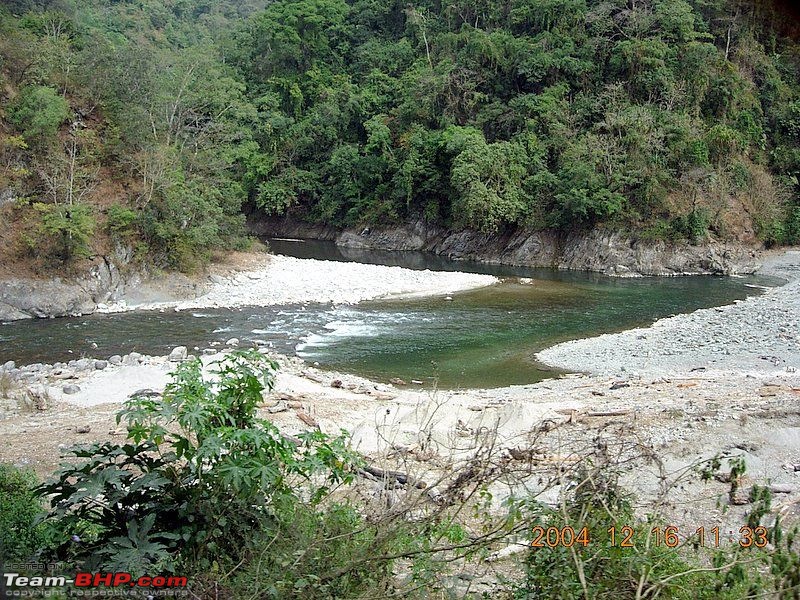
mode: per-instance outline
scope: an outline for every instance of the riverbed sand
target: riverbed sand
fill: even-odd
[[[460,291],[492,285],[498,282],[498,278],[490,275],[410,269],[400,267],[299,258],[261,253],[249,261],[245,269],[210,274],[204,284],[204,292],[198,297],[180,301],[139,303],[133,302],[122,302],[101,308],[101,312],[116,312],[124,310],[173,308],[179,310],[203,308],[228,308],[244,306],[263,306],[305,303],[355,304],[367,300],[389,297],[434,295],[446,295]]]

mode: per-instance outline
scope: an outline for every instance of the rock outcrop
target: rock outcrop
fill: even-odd
[[[287,219],[250,223],[254,233],[264,235],[332,240],[341,247],[378,250],[427,251],[456,260],[469,260],[508,265],[592,271],[618,276],[667,276],[697,274],[727,275],[754,273],[759,267],[756,248],[738,242],[712,241],[697,245],[640,239],[625,233],[600,228],[580,233],[563,233],[515,229],[491,235],[474,230],[453,231],[419,221],[398,227],[336,230],[329,227],[312,225]]]
[[[71,316],[92,313],[97,309],[97,305],[112,300],[124,284],[116,266],[109,259],[98,259],[85,274],[72,280],[67,280],[57,277],[49,279],[15,278],[0,281],[0,320],[14,320],[23,318]]]
[[[47,279],[43,278],[19,277],[0,280],[0,321],[9,321],[30,318],[43,318],[86,315],[105,309],[106,304],[123,301],[130,305],[186,299],[196,297],[204,292],[206,285],[180,273],[159,274],[155,276],[130,266],[126,260],[117,256],[96,258],[86,271],[72,278],[58,277]],[[123,265],[121,270],[117,264]]]

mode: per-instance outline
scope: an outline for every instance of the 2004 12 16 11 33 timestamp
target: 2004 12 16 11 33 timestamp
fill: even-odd
[[[729,529],[725,530],[717,526],[708,528],[701,526],[693,530],[682,529],[672,525],[648,528],[644,525],[636,527],[626,525],[618,527],[614,526],[606,530],[605,534],[599,537],[590,533],[587,527],[576,529],[570,526],[560,527],[551,527],[535,526],[532,530],[531,548],[544,548],[581,546],[585,547],[598,542],[620,547],[634,547],[634,540],[639,532],[649,532],[651,544],[673,548],[677,547],[684,543],[690,543],[699,546],[716,548],[725,543],[737,543],[744,548],[764,548],[769,542],[769,530],[763,526],[752,527],[744,526],[737,531]]]

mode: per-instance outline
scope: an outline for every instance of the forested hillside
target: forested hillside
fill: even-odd
[[[29,260],[51,265],[121,248],[163,265],[187,269],[199,265],[212,251],[244,244],[244,209],[270,215],[283,214],[338,226],[425,220],[454,228],[471,227],[490,234],[513,226],[539,229],[618,228],[645,238],[702,240],[709,236],[782,244],[800,242],[800,47],[792,11],[767,1],[713,0],[497,0],[409,3],[397,0],[165,0],[20,0],[2,2],[0,14],[0,200],[4,261]]]

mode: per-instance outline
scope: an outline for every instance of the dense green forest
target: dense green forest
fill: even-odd
[[[735,0],[493,0],[407,3],[396,0],[165,0],[19,0],[2,2],[0,17],[0,210],[14,228],[2,234],[7,253],[70,260],[122,246],[169,266],[191,269],[214,251],[245,244],[244,212],[279,214],[340,226],[425,220],[453,228],[472,227],[490,234],[507,228],[562,229],[613,227],[647,238],[701,240],[709,236],[779,244],[800,242],[800,46],[793,16],[772,3]]]

